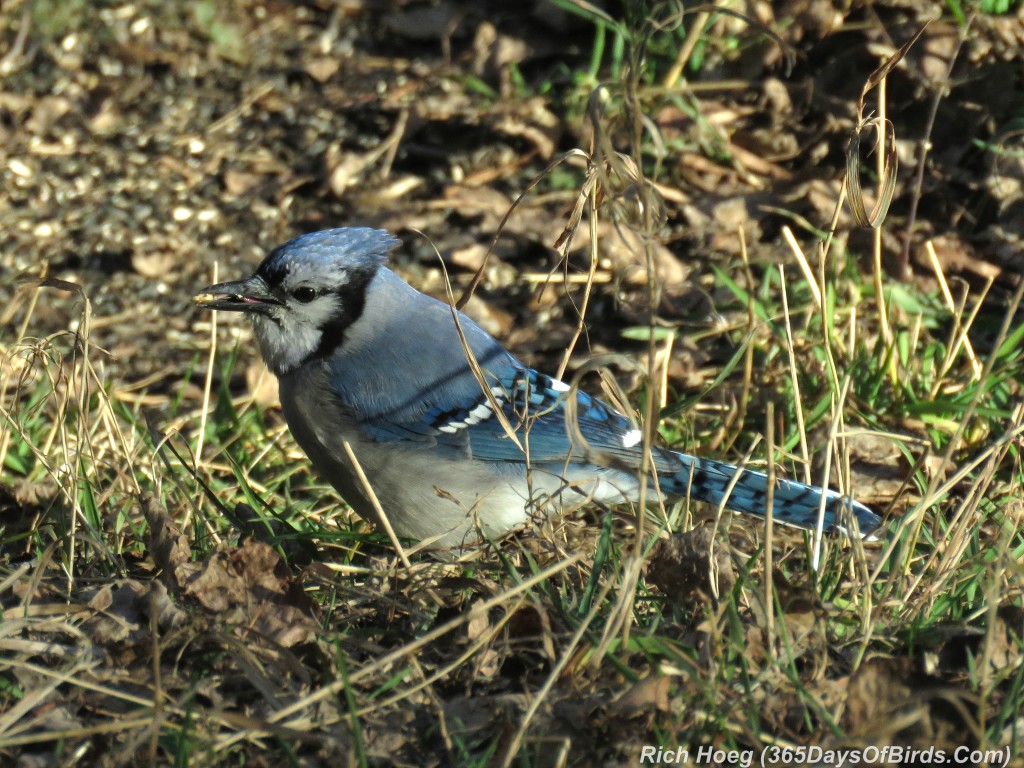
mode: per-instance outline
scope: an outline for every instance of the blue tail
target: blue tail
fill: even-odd
[[[669,456],[682,464],[682,468],[671,475],[659,475],[659,484],[662,492],[671,497],[687,497],[717,505],[722,503],[727,489],[739,471],[739,476],[725,503],[726,507],[736,512],[765,517],[767,501],[768,478],[765,473],[748,469],[740,470],[734,465],[675,452],[664,451]],[[851,532],[850,520],[855,518],[861,535],[865,537],[881,525],[882,519],[866,506],[834,491],[790,480],[777,478],[773,498],[773,519],[777,522],[809,530],[816,529],[822,496],[826,498],[823,531]]]

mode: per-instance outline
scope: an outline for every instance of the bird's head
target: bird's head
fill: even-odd
[[[268,254],[253,275],[241,280],[220,283],[204,289],[193,298],[194,302],[209,309],[246,312],[250,315],[263,358],[276,375],[285,374],[312,358],[329,354],[344,341],[345,332],[362,314],[368,283],[387,260],[387,255],[400,241],[386,231],[366,228],[340,228],[302,235],[278,247]]]

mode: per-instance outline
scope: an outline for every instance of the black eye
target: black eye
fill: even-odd
[[[308,286],[303,286],[295,289],[292,294],[295,299],[303,303],[309,303],[317,297],[317,293],[316,290]]]

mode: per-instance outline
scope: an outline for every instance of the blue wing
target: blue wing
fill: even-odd
[[[365,438],[402,449],[432,451],[442,456],[493,463],[499,473],[533,464],[578,480],[590,474],[608,477],[616,470],[634,476],[642,460],[642,434],[622,415],[604,403],[523,365],[469,318],[458,314],[461,336],[457,334],[451,308],[416,291],[389,270],[382,268],[372,282],[363,316],[347,331],[348,340],[325,359],[327,385],[344,427],[355,429]],[[763,473],[652,446],[654,478],[663,495],[673,498],[689,498],[727,506],[741,513],[765,515],[769,482]],[[773,490],[775,520],[807,528],[816,526],[818,510],[825,505],[825,529],[842,528],[849,515],[857,519],[862,534],[876,528],[882,520],[870,509],[831,490],[787,480],[777,480]],[[484,373],[487,392],[471,372],[462,350],[467,344]],[[517,437],[513,441],[496,415],[499,410]]]
[[[442,448],[463,451],[474,459],[484,461],[530,463],[586,462],[599,455],[609,457],[612,462],[621,461],[631,472],[638,463],[641,436],[627,418],[607,405],[583,392],[573,391],[563,382],[520,365],[513,360],[498,373],[484,372],[490,391],[485,393],[475,378],[468,375],[461,396],[438,399],[436,390],[424,392],[425,405],[419,418],[397,422],[376,418],[367,419],[360,426],[374,440],[428,442]],[[495,412],[496,406],[514,432],[519,444],[511,438]]]
[[[642,434],[623,414],[583,392],[573,390],[563,382],[527,368],[506,353],[490,358],[491,370],[484,372],[490,393],[485,394],[476,378],[465,369],[437,379],[414,395],[415,408],[406,399],[400,409],[366,416],[357,424],[366,436],[381,442],[426,448],[479,461],[525,466],[572,467],[578,477],[579,470],[613,468],[633,475],[642,462]],[[687,498],[725,506],[740,513],[765,516],[769,478],[763,473],[652,446],[651,455],[659,489],[669,498]],[[815,528],[824,496],[824,531],[845,530],[853,517],[863,535],[880,526],[881,519],[867,507],[834,491],[785,479],[776,480],[772,513],[777,522],[809,529]],[[517,437],[518,446],[494,413],[498,407]]]

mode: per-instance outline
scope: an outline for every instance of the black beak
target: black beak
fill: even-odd
[[[207,287],[193,297],[193,302],[208,309],[230,311],[254,312],[268,315],[274,306],[283,306],[283,302],[272,296],[264,280],[259,275],[253,275],[245,279],[221,283]]]

